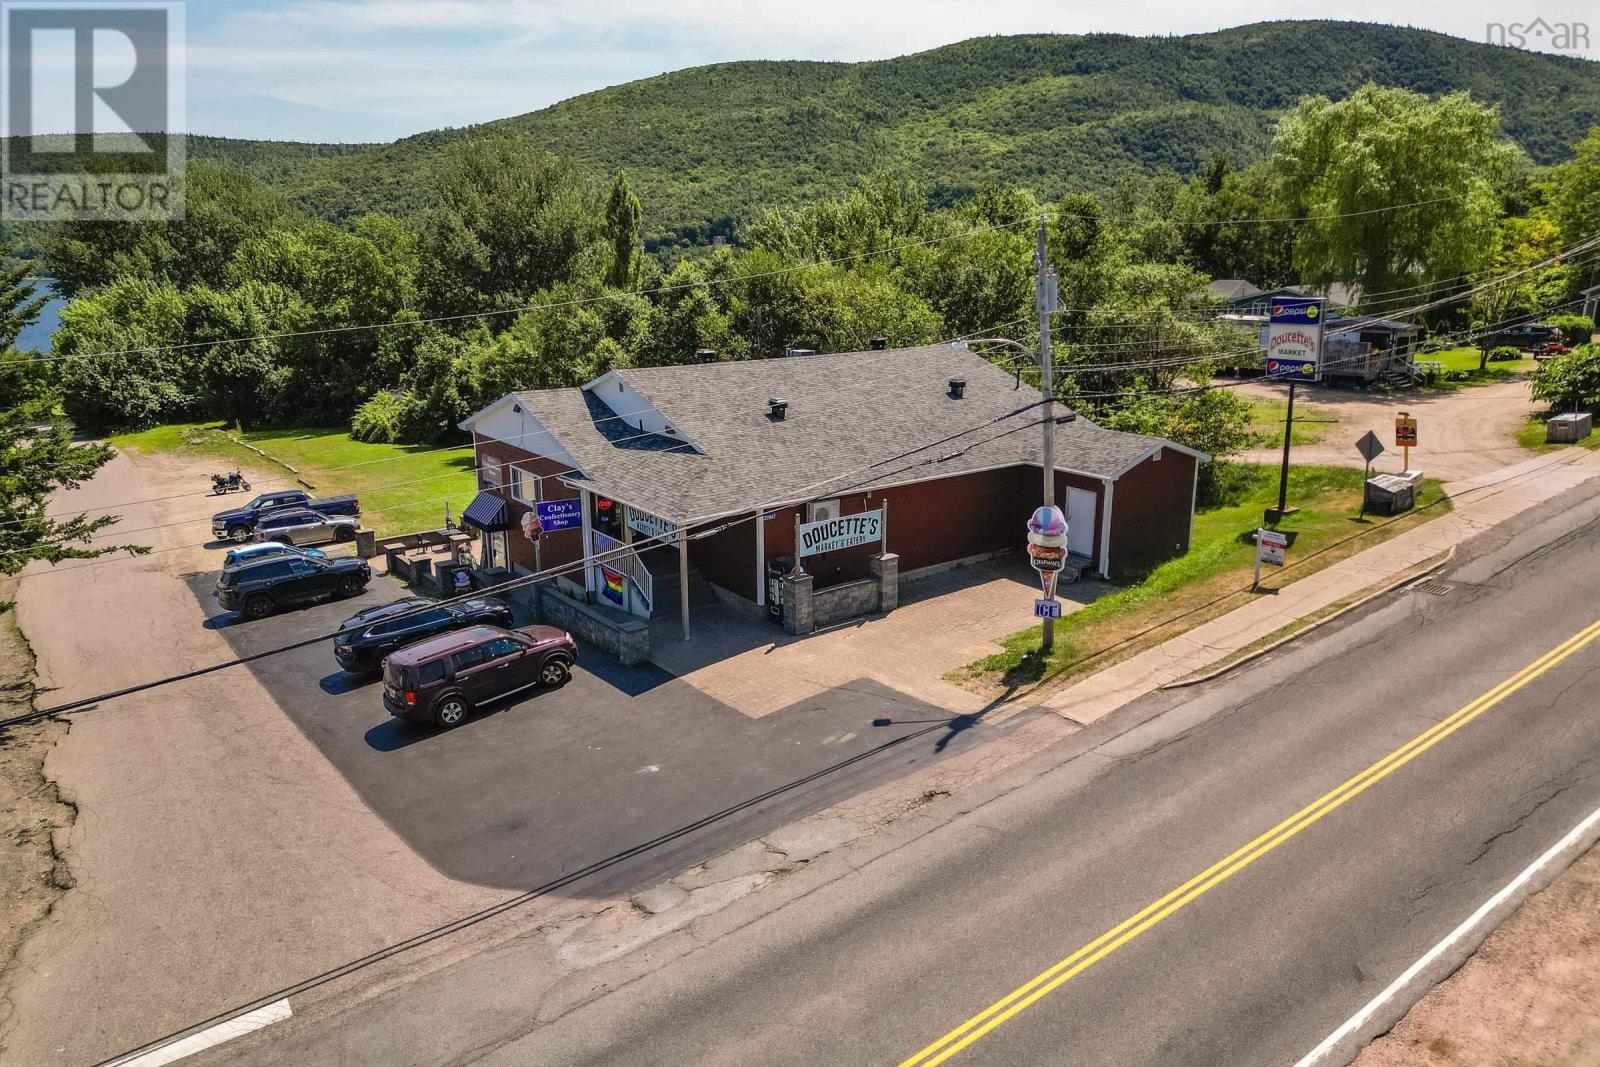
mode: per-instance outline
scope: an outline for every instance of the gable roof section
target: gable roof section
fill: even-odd
[[[1015,387],[1014,376],[961,346],[937,345],[917,348],[619,370],[613,373],[670,422],[686,440],[641,430],[584,388],[515,393],[521,404],[561,442],[583,473],[570,479],[674,522],[698,521],[847,492],[1039,461],[1038,406],[1038,391]],[[1099,478],[1114,478],[1162,446],[1199,457],[1198,452],[1158,439],[1104,429],[1082,417],[1057,426],[1057,468]],[[785,420],[769,418],[767,400],[776,395],[790,402]],[[964,399],[952,399],[947,384],[955,376],[967,379]],[[967,430],[973,431],[942,444],[934,443]]]

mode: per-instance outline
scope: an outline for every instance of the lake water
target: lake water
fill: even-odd
[[[17,348],[24,351],[39,352],[48,351],[51,346],[51,339],[60,326],[60,314],[67,301],[64,297],[54,296],[52,279],[34,278],[35,293],[42,292],[52,294],[50,301],[44,306],[38,319],[21,332],[16,343]]]

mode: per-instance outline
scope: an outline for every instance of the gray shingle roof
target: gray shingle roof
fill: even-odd
[[[947,344],[917,348],[619,370],[615,374],[666,417],[687,441],[628,427],[585,389],[518,392],[517,399],[568,451],[593,489],[672,521],[702,520],[877,486],[944,477],[989,468],[1039,462],[1039,409],[1015,410],[1038,402],[1038,390],[1014,387],[1014,376],[967,349]],[[1166,441],[1108,430],[1081,418],[1057,427],[1057,468],[1096,477],[1116,476]],[[766,400],[774,395],[789,400],[786,420],[770,419]],[[954,376],[967,379],[964,399],[952,399],[947,386]],[[969,429],[973,432],[907,456],[901,454]]]

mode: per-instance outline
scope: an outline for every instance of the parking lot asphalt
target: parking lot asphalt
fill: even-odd
[[[571,681],[563,688],[483,710],[448,733],[392,718],[382,705],[380,684],[343,673],[326,641],[251,662],[247,668],[373,809],[421,856],[450,877],[494,887],[530,890],[592,867],[594,872],[552,891],[583,896],[630,893],[783,825],[1021,725],[1030,713],[991,726],[975,716],[956,716],[866,678],[753,720],[653,665],[631,668],[585,644]],[[212,575],[196,575],[188,581],[211,627],[242,657],[330,632],[357,610],[406,595],[398,581],[378,575],[363,595],[248,622],[221,609],[212,595]]]

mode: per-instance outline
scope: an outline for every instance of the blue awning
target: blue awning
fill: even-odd
[[[494,492],[482,491],[462,513],[462,522],[486,532],[495,532],[511,528],[514,524],[511,506],[507,501]]]

